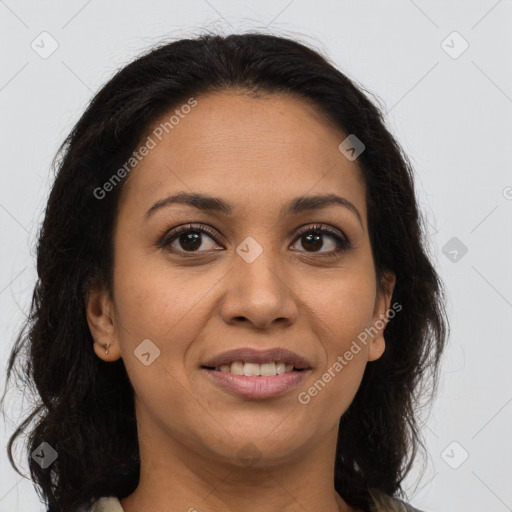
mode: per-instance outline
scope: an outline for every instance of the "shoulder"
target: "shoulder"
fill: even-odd
[[[385,495],[379,495],[377,496],[373,496],[373,504],[371,508],[371,512],[424,512],[399,499]],[[95,501],[90,508],[83,508],[76,512],[124,512],[118,497],[102,497]]]
[[[103,497],[98,499],[88,508],[84,507],[76,512],[124,512],[120,502],[117,497],[110,496],[108,497]]]
[[[397,498],[381,494],[371,496],[373,499],[373,504],[371,508],[371,512],[424,512]]]

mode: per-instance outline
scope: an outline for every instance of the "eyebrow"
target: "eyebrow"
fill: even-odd
[[[205,211],[210,211],[222,213],[228,215],[232,215],[233,209],[229,204],[222,199],[204,194],[198,193],[179,192],[156,202],[145,214],[146,220],[158,210],[173,204],[178,204],[187,205]],[[324,194],[312,196],[300,196],[293,199],[281,209],[281,216],[298,214],[307,211],[317,211],[333,205],[338,205],[346,208],[354,213],[363,227],[362,219],[358,210],[352,202],[345,198],[334,194]]]

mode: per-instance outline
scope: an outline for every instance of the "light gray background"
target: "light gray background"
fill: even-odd
[[[417,186],[421,204],[429,220],[431,248],[436,265],[448,289],[452,335],[443,362],[440,392],[423,431],[430,455],[425,472],[419,464],[405,482],[412,504],[426,511],[512,511],[512,403],[511,341],[512,299],[512,227],[511,117],[512,111],[512,0],[452,1],[401,0],[391,1],[344,1],[266,0],[257,2],[217,0],[166,1],[42,1],[0,0],[1,67],[0,72],[1,133],[0,242],[0,285],[2,384],[9,350],[29,305],[35,277],[34,243],[51,181],[49,166],[54,153],[99,87],[121,66],[162,37],[175,38],[197,35],[205,30],[244,32],[253,29],[294,37],[317,48],[346,74],[381,98],[389,126],[411,158],[417,173]],[[0,424],[0,512],[43,511],[31,483],[13,472],[3,449],[21,410],[30,398],[9,401],[8,416]],[[51,40],[40,41],[45,30],[58,42],[58,49],[45,60],[30,47],[32,42],[49,49]],[[455,59],[464,44],[455,31],[470,45],[467,50]],[[443,247],[455,236],[458,247]],[[461,243],[468,248],[462,258]]]

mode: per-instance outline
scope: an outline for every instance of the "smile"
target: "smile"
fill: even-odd
[[[300,385],[307,375],[310,369],[299,370],[281,363],[266,363],[261,365],[252,363],[235,362],[230,365],[224,365],[219,368],[202,367],[202,371],[209,380],[218,387],[227,392],[243,398],[256,400],[276,397],[285,394]]]
[[[224,364],[219,367],[211,367],[210,369],[226,373],[230,373],[234,375],[243,375],[248,377],[253,376],[273,376],[291,372],[295,370],[300,371],[291,364],[287,364],[283,362],[270,362],[261,364],[239,361],[235,361],[230,364]]]

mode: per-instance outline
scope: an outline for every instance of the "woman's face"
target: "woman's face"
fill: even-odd
[[[100,291],[88,300],[88,316],[97,356],[108,362],[122,358],[134,390],[140,442],[163,452],[178,446],[200,455],[238,464],[293,461],[327,437],[335,439],[339,420],[357,393],[367,362],[379,358],[385,349],[381,321],[389,308],[394,276],[387,293],[378,293],[368,232],[364,181],[356,160],[350,161],[338,148],[347,135],[332,125],[305,101],[278,94],[255,98],[229,91],[196,97],[194,106],[164,115],[143,143],[151,147],[131,173],[121,196],[114,237],[115,251],[113,301]],[[238,349],[246,352],[229,356],[221,371],[204,368],[222,353]],[[303,359],[294,363],[287,353],[259,354],[272,349],[291,351]],[[311,197],[336,195],[343,199],[328,203]],[[173,239],[172,229],[194,224]],[[360,336],[374,325],[381,326],[373,336]],[[166,200],[180,193],[182,202]],[[303,369],[290,372],[290,364]],[[108,356],[104,345],[110,343]]]

